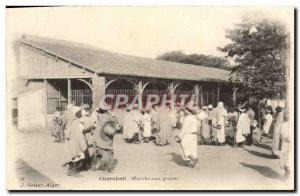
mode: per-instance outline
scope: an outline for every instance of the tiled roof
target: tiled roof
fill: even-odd
[[[200,81],[217,81],[224,82],[228,81],[229,71],[221,69],[189,64],[185,64],[173,62],[135,56],[116,53],[93,47],[77,43],[61,40],[26,35],[22,37],[21,42],[47,52],[65,60],[83,67],[98,74],[106,74],[127,76],[144,77],[163,79],[174,79]]]

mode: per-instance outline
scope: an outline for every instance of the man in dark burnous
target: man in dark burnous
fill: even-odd
[[[94,141],[95,149],[94,153],[92,157],[92,170],[96,170],[100,169],[102,170],[106,170],[110,173],[112,171],[114,167],[113,146],[113,141],[114,135],[115,135],[118,128],[116,122],[112,117],[108,110],[107,106],[103,107],[99,107],[97,111],[98,113],[98,121],[94,134]]]

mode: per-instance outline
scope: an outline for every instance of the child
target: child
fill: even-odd
[[[252,135],[253,139],[253,143],[255,144],[259,144],[261,140],[261,137],[262,133],[257,126],[257,122],[255,119],[253,122],[253,137]]]
[[[271,112],[269,108],[266,109],[266,114],[264,123],[263,128],[264,134],[269,135],[270,129],[273,119],[272,114],[271,116]]]
[[[55,141],[53,142],[60,142],[58,143],[62,142],[62,143],[64,142],[63,129],[63,125],[62,116],[60,110],[60,109],[58,106],[57,109],[55,113],[54,114],[53,122],[54,124],[54,129],[52,135],[53,136],[55,137]]]

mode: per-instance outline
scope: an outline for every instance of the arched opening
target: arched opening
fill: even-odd
[[[131,103],[133,99],[136,94],[135,87],[134,83],[128,80],[122,79],[121,79],[112,80],[112,81],[106,84],[109,84],[106,86],[105,93],[107,95],[112,95],[113,98],[109,97],[108,97],[105,99],[106,103],[110,104],[114,106],[116,100],[116,96],[119,95],[127,95],[129,99],[127,100]]]
[[[71,97],[72,101],[74,101],[76,105],[87,104],[90,106],[93,104],[92,95],[92,91],[91,86],[87,80],[83,79],[72,79],[71,82],[71,89],[72,87],[71,93]]]
[[[192,96],[194,93],[194,88],[193,84],[186,82],[182,82],[184,83],[180,83],[176,88],[174,92],[174,94],[176,97],[176,103],[181,103],[181,102],[183,98],[183,97],[188,96],[185,99],[184,104],[186,104],[191,101]]]
[[[60,106],[64,111],[67,107],[68,101],[68,80],[66,79],[47,79],[47,112],[50,113],[54,113],[56,110],[57,106]],[[92,96],[92,92],[91,85],[89,85],[89,83],[88,79],[70,79],[71,85],[71,89],[70,93],[71,97],[71,101],[75,102],[76,105],[79,106],[82,104],[88,104],[91,106],[93,103]]]
[[[159,103],[157,104],[161,104],[162,99],[164,95],[168,97],[166,98],[170,98],[168,96],[168,87],[166,83],[159,81],[150,81],[145,87],[143,91],[142,98],[143,106],[146,106],[147,102],[146,104],[149,95],[158,95],[159,97]]]
[[[218,84],[216,83],[207,83],[203,85],[202,89],[202,93],[203,101],[202,99],[203,105],[204,106],[206,106],[210,104],[215,107],[217,105],[218,99]]]

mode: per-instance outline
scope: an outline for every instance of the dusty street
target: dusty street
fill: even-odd
[[[20,188],[35,188],[39,187],[49,189],[95,189],[101,190],[108,189],[136,189],[139,183],[139,189],[161,189],[166,190],[175,188],[190,189],[197,184],[198,189],[247,189],[251,190],[260,189],[287,189],[287,184],[280,179],[282,171],[279,167],[279,160],[271,159],[268,148],[270,144],[270,140],[264,140],[264,145],[259,147],[255,146],[240,148],[233,148],[230,146],[198,146],[199,161],[196,168],[188,168],[183,165],[180,154],[181,150],[179,145],[173,141],[170,145],[162,147],[156,146],[152,143],[136,144],[127,144],[123,142],[122,135],[117,135],[114,140],[115,152],[115,157],[117,164],[115,170],[110,174],[103,171],[89,171],[81,172],[79,177],[72,177],[66,176],[67,168],[62,167],[68,150],[67,144],[53,143],[53,139],[47,133],[24,133],[20,132],[16,134],[16,145],[18,154],[16,154],[17,180],[20,181]]]

